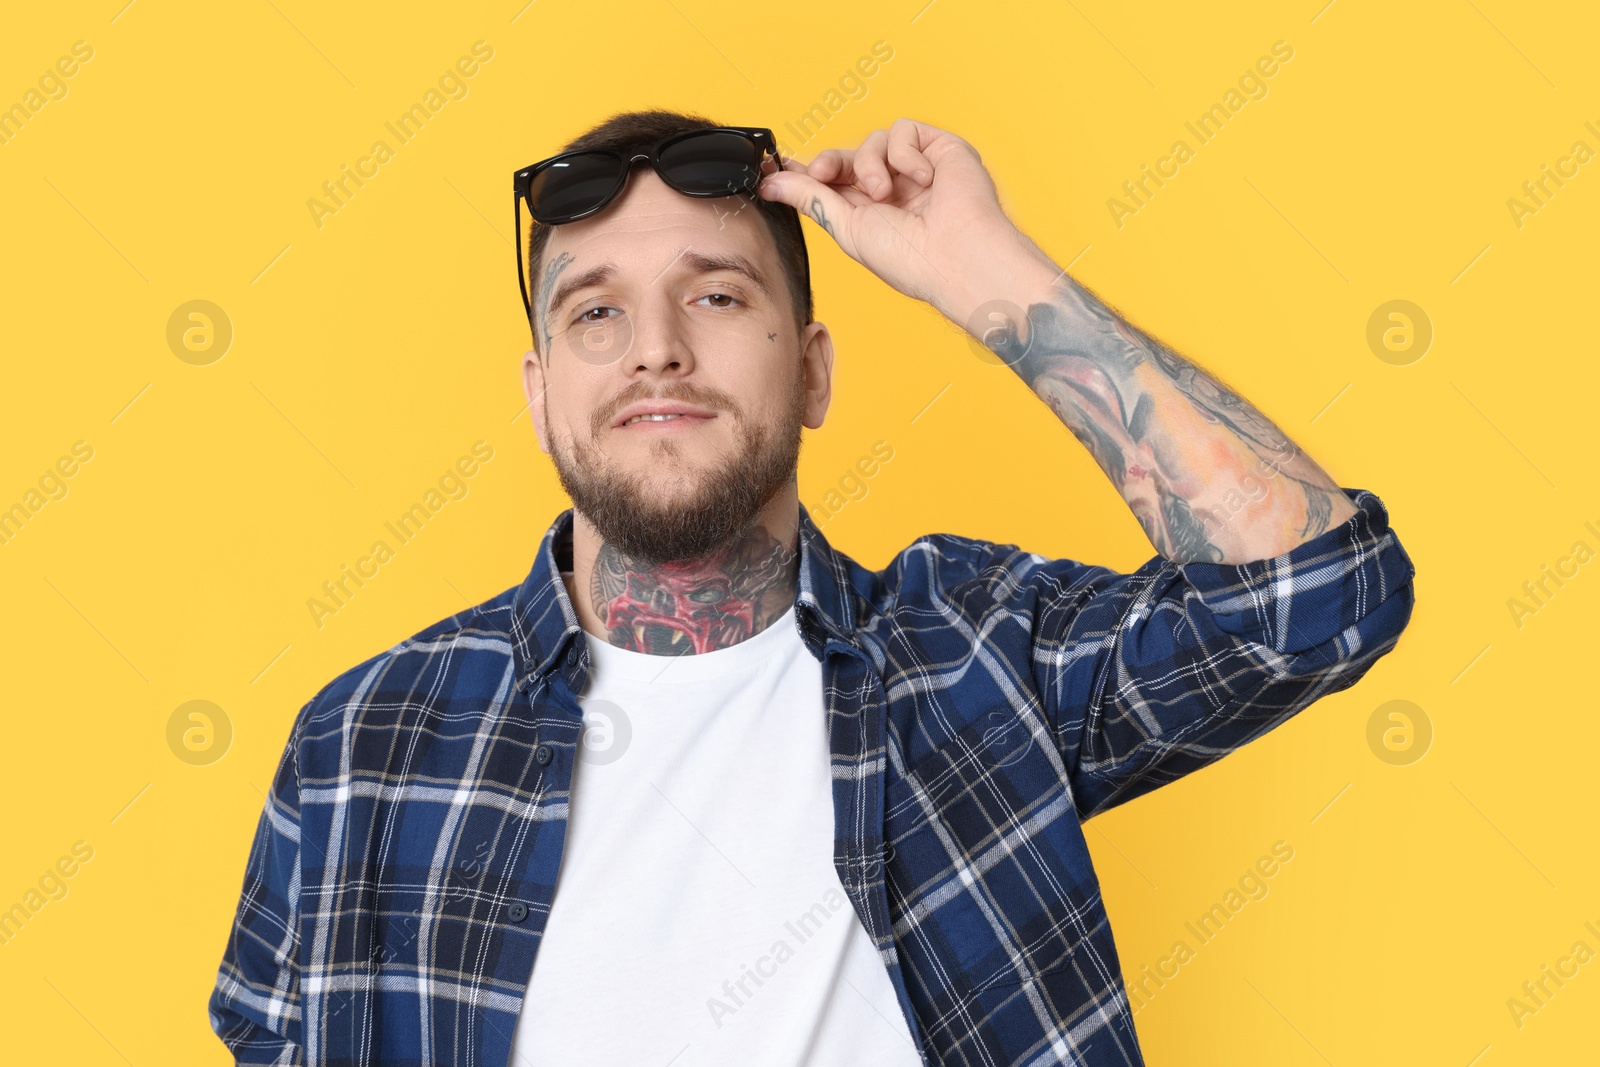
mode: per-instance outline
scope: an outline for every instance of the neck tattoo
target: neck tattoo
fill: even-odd
[[[734,545],[702,559],[644,565],[607,542],[599,548],[590,583],[593,608],[607,627],[609,643],[622,648],[654,655],[693,655],[732,645],[755,635],[790,608],[797,585],[798,556],[758,524]]]

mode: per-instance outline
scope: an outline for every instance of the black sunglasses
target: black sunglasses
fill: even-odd
[[[707,198],[746,194],[753,197],[763,175],[766,156],[770,154],[777,170],[784,166],[770,128],[729,127],[699,129],[670,136],[652,145],[636,145],[623,150],[606,149],[560,153],[514,173],[514,210],[516,221],[519,288],[532,328],[533,324],[531,296],[528,292],[521,235],[521,206],[525,200],[535,223],[557,225],[591,217],[613,201],[625,186],[634,163],[647,161],[667,186],[685,195]]]

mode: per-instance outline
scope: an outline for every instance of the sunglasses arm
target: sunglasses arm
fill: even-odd
[[[521,233],[520,208],[523,198],[519,191],[514,201],[516,220],[516,229],[519,245],[516,249],[517,265],[519,284],[519,293],[524,303],[531,331],[534,327],[531,299],[528,293],[523,251],[520,245]]]

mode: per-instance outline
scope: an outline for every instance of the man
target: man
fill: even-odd
[[[1413,567],[1371,491],[1342,488],[1240,395],[1119,317],[1058,267],[1009,222],[975,150],[957,136],[905,118],[848,150],[775,167],[770,133],[662,111],[617,115],[517,178],[518,197],[536,216],[525,294],[536,339],[522,366],[536,433],[574,503],[546,532],[527,580],[340,675],[300,710],[256,832],[235,925],[210,1002],[212,1026],[241,1062],[339,1064],[1141,1064],[1131,1010],[1081,822],[1214,761],[1359,678],[1395,644],[1411,615]],[[1044,399],[1122,492],[1159,554],[1131,574],[946,534],[919,537],[881,571],[868,571],[829,546],[797,499],[795,469],[802,428],[820,428],[829,403],[833,353],[828,328],[813,319],[798,209],[883,280],[964,325]]]

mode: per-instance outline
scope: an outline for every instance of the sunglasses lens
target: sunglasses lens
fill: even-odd
[[[663,148],[658,155],[663,176],[680,191],[693,195],[728,195],[753,189],[760,175],[761,152],[748,138],[734,133],[715,131],[684,137]]]
[[[542,222],[558,221],[590,210],[599,205],[614,191],[623,173],[623,163],[618,157],[604,153],[575,153],[554,163],[535,176],[529,190],[529,199],[535,219]]]

